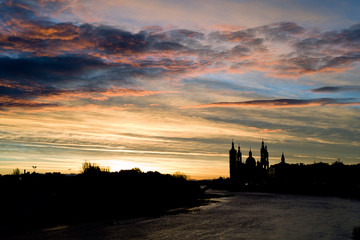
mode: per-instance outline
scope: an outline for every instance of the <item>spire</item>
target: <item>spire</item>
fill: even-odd
[[[238,144],[237,159],[238,163],[242,164],[242,154],[240,150],[240,144]]]
[[[234,142],[232,138],[232,149],[234,149]]]
[[[251,148],[250,146],[249,157],[252,157],[252,153]]]
[[[264,148],[264,142],[262,137],[262,148]]]
[[[284,154],[282,151],[281,162],[282,163],[284,164],[285,163],[285,159]]]

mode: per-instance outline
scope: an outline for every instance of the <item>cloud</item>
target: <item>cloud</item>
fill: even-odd
[[[32,103],[34,104],[29,103],[29,104],[20,105],[12,104],[3,107],[2,109],[0,105],[0,110],[12,113],[18,113],[16,112],[24,113],[24,112],[28,113],[32,113],[55,112],[84,112],[82,113],[96,112],[97,114],[101,113],[105,113],[124,110],[129,108],[126,106],[121,107],[113,106],[101,106],[94,104],[89,104],[72,106],[68,105],[50,104],[42,104]]]
[[[260,132],[261,133],[268,133],[281,132],[285,132],[285,130],[283,129],[267,129],[265,128],[263,129],[255,127],[247,127],[249,128]]]
[[[62,81],[66,78],[80,76],[86,72],[95,69],[106,68],[108,65],[99,59],[85,56],[62,56],[58,57],[42,57],[20,58],[0,57],[0,79],[5,79],[24,82],[29,81],[49,81],[47,80],[56,81]],[[77,77],[78,80],[81,77]]]
[[[57,104],[49,103],[45,103],[37,101],[28,100],[24,99],[17,99],[9,98],[2,96],[0,96],[0,111],[7,110],[13,108],[26,108],[30,109],[37,108],[51,107],[55,107],[59,106]]]
[[[107,25],[99,25],[82,22],[61,21],[53,16],[72,10],[70,1],[3,1],[0,5],[1,14],[0,33],[0,94],[11,99],[35,100],[41,98],[45,101],[53,101],[50,99],[83,99],[106,100],[113,96],[125,96],[121,89],[137,89],[137,84],[146,82],[147,87],[152,84],[146,81],[161,80],[176,82],[182,79],[200,76],[206,74],[223,72],[239,74],[256,71],[261,72],[268,76],[286,78],[297,78],[307,74],[340,72],[349,69],[360,60],[360,24],[337,31],[317,32],[305,28],[294,22],[281,22],[254,27],[229,27],[212,29],[191,29],[157,26],[145,27],[138,31],[131,31]],[[297,106],[310,104],[299,99],[300,103],[272,104],[276,106]],[[215,103],[228,106],[235,103]],[[236,103],[236,105],[250,105],[250,103]],[[314,88],[313,92],[325,92]],[[321,102],[310,102],[315,105]]]
[[[107,100],[112,97],[138,97],[154,95],[161,94],[170,93],[174,93],[174,91],[159,91],[143,90],[119,88],[103,89],[94,89],[72,90],[64,90],[54,91],[46,97],[41,97],[42,100],[51,101],[68,100],[89,99],[101,101]]]
[[[300,36],[306,32],[306,30],[302,27],[295,23],[291,22],[278,22],[280,23],[276,23],[255,28],[255,30],[265,35],[267,39],[274,41],[288,41],[289,39],[293,39],[297,36]]]
[[[356,91],[360,91],[360,87],[358,86],[325,86],[323,87],[309,90],[311,91],[309,92],[318,93],[330,93],[343,92]]]
[[[344,29],[339,31],[335,31],[321,32],[317,34],[313,34],[306,38],[295,43],[294,46],[300,51],[305,52],[310,50],[312,51],[316,50],[318,51],[327,48],[332,47],[341,46],[346,49],[358,46],[360,42],[360,23],[352,26],[347,29]]]
[[[350,98],[346,99],[322,98],[317,99],[284,99],[262,100],[256,100],[240,102],[222,102],[206,104],[180,107],[181,109],[194,108],[203,108],[224,107],[248,107],[271,108],[293,108],[302,107],[325,106],[359,106],[360,102],[348,102],[355,99]]]
[[[103,101],[118,97],[140,97],[147,96],[170,93],[174,93],[174,91],[158,91],[138,89],[120,88],[113,86],[110,88],[90,88],[74,89],[52,88],[46,88],[40,85],[35,85],[13,84],[13,81],[0,81],[0,109],[23,107],[21,108],[43,108],[52,109],[59,108],[66,105],[75,103],[73,102],[84,99],[88,101],[90,100],[94,102],[99,101]],[[82,105],[83,103],[79,102],[78,104]]]
[[[360,51],[358,47],[360,40],[360,25],[355,25],[349,28],[338,31],[324,32],[315,32],[305,28],[293,22],[281,22],[250,28],[229,28],[217,31],[166,28],[159,26],[148,26],[137,32],[132,32],[111,26],[84,23],[64,22],[51,18],[52,14],[45,14],[46,10],[51,13],[57,9],[64,11],[71,5],[66,1],[15,1],[5,1],[0,7],[3,12],[0,39],[0,54],[15,59],[25,59],[39,61],[39,57],[47,57],[59,61],[59,57],[70,58],[78,57],[84,59],[85,63],[74,62],[72,67],[84,68],[84,65],[97,62],[98,66],[106,69],[101,77],[104,81],[118,75],[130,82],[137,78],[157,78],[161,77],[176,79],[191,75],[195,76],[204,73],[227,71],[242,73],[252,71],[260,71],[270,76],[275,76],[285,78],[296,78],[306,74],[312,74],[320,72],[335,72],[344,71],[360,60]],[[285,48],[280,51],[275,44],[284,44]],[[73,72],[75,79],[79,79],[80,72]],[[47,66],[36,66],[45,71]]]

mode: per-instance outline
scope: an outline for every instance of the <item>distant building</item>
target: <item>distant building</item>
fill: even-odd
[[[249,156],[246,160],[246,166],[249,168],[255,168],[256,166],[256,160],[253,158],[251,149],[250,147]]]
[[[282,153],[281,160],[281,164],[285,164],[285,160],[284,153]]]
[[[229,152],[230,178],[232,182],[246,182],[250,179],[252,179],[260,174],[265,170],[269,170],[269,156],[267,147],[262,140],[260,152],[260,157],[261,155],[260,161],[256,162],[256,161],[252,154],[251,148],[250,147],[249,155],[244,163],[242,161],[242,154],[239,145],[237,152],[234,145],[234,141],[232,141],[232,146]]]
[[[234,147],[234,143],[232,140],[232,147],[229,151],[229,158],[230,174],[230,178],[234,180],[236,177],[237,173],[236,173],[238,168],[237,163],[237,153]]]
[[[260,151],[260,157],[261,155],[260,163],[260,167],[265,169],[269,169],[269,156],[267,148],[267,145],[264,146],[264,141],[262,141],[262,145]]]

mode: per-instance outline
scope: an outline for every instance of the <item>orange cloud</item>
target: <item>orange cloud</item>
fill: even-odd
[[[65,90],[57,92],[56,91],[48,96],[40,96],[39,99],[46,101],[74,100],[79,99],[84,99],[84,98],[102,101],[109,99],[111,97],[139,97],[153,95],[170,93],[174,93],[177,91],[161,91],[141,90],[121,88],[113,88],[111,89],[105,89],[83,90]]]
[[[6,110],[7,112],[14,113],[20,112],[21,113],[33,113],[54,112],[89,112],[104,113],[114,111],[119,111],[127,109],[130,109],[127,107],[119,107],[113,106],[109,107],[105,106],[101,106],[92,104],[89,104],[85,105],[70,106],[50,105],[45,105],[41,107],[37,107],[29,108],[30,107],[23,108],[25,107],[19,108],[11,108]]]
[[[255,127],[248,127],[251,129],[258,131],[262,133],[268,133],[279,132],[283,132],[286,130],[280,129],[262,129]]]
[[[142,97],[146,96],[170,93],[174,93],[177,91],[158,91],[134,89],[119,88],[113,87],[109,89],[95,89],[73,90],[65,90],[49,89],[37,87],[24,86],[16,84],[12,85],[5,80],[0,86],[11,90],[8,94],[3,94],[0,98],[0,109],[6,111],[19,108],[33,112],[56,110],[59,111],[65,111],[76,108],[72,106],[72,101],[84,99],[89,99],[97,101],[104,101],[114,97]],[[107,109],[107,106],[99,106],[97,107]],[[126,104],[125,107],[133,106],[133,104]],[[96,105],[87,105],[93,108]],[[82,110],[85,107],[80,105]],[[10,94],[12,90],[15,93]]]

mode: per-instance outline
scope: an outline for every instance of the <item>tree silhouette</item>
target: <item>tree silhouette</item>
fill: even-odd
[[[20,174],[20,169],[18,168],[14,169],[13,170],[12,175],[14,175],[19,176]]]

